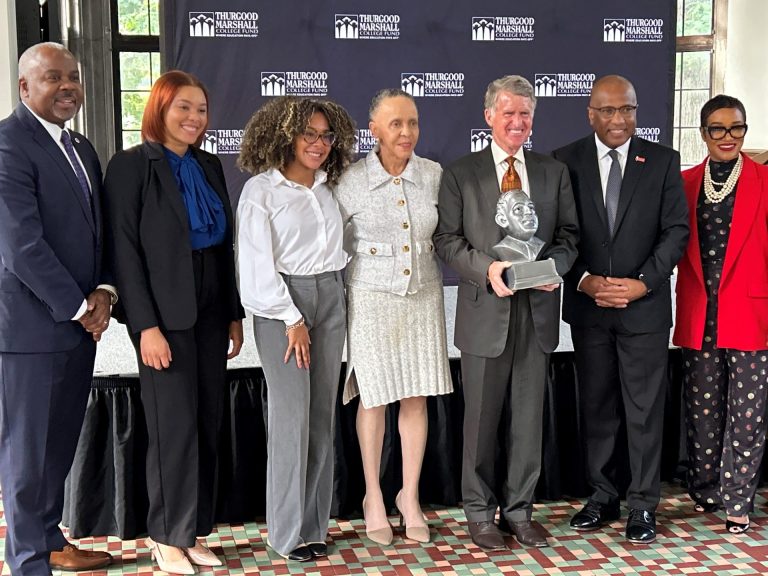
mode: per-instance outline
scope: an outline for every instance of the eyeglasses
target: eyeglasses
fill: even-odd
[[[721,140],[725,138],[726,134],[730,135],[734,139],[740,140],[745,137],[748,127],[746,124],[740,124],[727,128],[723,126],[712,126],[702,127],[702,129],[706,131],[710,138],[714,140]]]
[[[626,105],[618,108],[614,107],[598,107],[588,106],[588,108],[596,111],[604,119],[609,120],[618,112],[623,118],[629,118],[633,116],[638,107],[637,105]]]
[[[317,139],[321,139],[324,144],[328,146],[332,146],[336,139],[336,134],[332,132],[318,133],[317,131],[306,129],[302,134],[304,141],[308,144],[313,144],[319,140]]]

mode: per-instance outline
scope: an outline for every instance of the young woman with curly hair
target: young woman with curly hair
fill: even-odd
[[[268,423],[267,506],[268,545],[287,560],[306,561],[327,555],[326,541],[332,496],[334,415],[346,328],[344,288],[340,272],[348,259],[342,248],[342,220],[331,190],[350,160],[354,141],[354,126],[347,112],[334,102],[285,97],[269,101],[253,115],[246,127],[238,165],[255,175],[245,183],[237,213],[238,269],[243,306],[254,315],[255,339],[266,379]]]

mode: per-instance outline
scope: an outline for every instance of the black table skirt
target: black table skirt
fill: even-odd
[[[64,519],[72,537],[111,535],[130,540],[145,533],[147,504],[144,468],[147,441],[138,377],[96,377],[93,382],[84,423],[73,467],[67,480]],[[230,370],[228,374],[229,400],[222,427],[220,452],[217,520],[226,523],[240,523],[262,518],[265,512],[266,446],[262,393],[265,378],[260,368]],[[545,402],[542,470],[536,498],[549,500],[588,496],[581,426],[578,415],[579,398],[572,352],[552,354]],[[422,503],[454,507],[460,502],[463,404],[459,360],[453,360],[451,370],[455,391],[449,395],[428,398],[429,432],[420,485]],[[356,400],[343,407],[339,398],[337,413],[333,516],[350,517],[359,515],[364,490],[363,473],[355,429]],[[684,439],[681,427],[681,365],[679,350],[670,350],[668,397],[666,407],[661,477],[670,481],[683,471]],[[391,506],[401,485],[399,436],[397,430],[397,406],[388,407],[382,466],[382,484],[386,502]],[[625,453],[620,456],[621,481],[625,487],[629,476]],[[500,435],[499,454],[503,454]]]

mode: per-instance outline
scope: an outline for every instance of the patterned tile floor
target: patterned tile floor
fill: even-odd
[[[287,562],[265,547],[266,529],[265,524],[222,525],[208,538],[208,544],[227,563],[223,568],[199,570],[201,574],[216,576],[250,573],[272,575],[295,574],[344,575],[349,574],[414,575],[441,574],[463,576],[490,574],[541,575],[561,574],[605,576],[612,575],[681,575],[686,574],[755,575],[768,573],[768,519],[766,515],[767,487],[760,491],[752,531],[735,537],[724,532],[722,515],[693,515],[689,499],[677,485],[665,485],[663,499],[657,515],[659,530],[657,542],[649,546],[633,546],[623,539],[624,523],[620,520],[599,532],[576,534],[568,528],[569,517],[582,505],[577,501],[558,501],[537,505],[534,516],[551,535],[551,547],[540,549],[523,548],[512,538],[508,539],[510,551],[486,553],[473,545],[464,525],[464,515],[460,508],[426,510],[434,539],[428,546],[406,541],[398,531],[393,547],[382,548],[365,539],[362,519],[333,521],[330,533],[334,543],[326,560],[310,564]],[[80,540],[81,547],[111,551],[117,560],[108,571],[95,572],[98,576],[147,575],[156,571],[143,540],[123,541],[113,538],[94,538]],[[0,547],[4,546],[5,526],[0,521]]]

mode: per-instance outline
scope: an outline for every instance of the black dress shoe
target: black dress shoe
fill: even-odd
[[[497,550],[506,549],[506,545],[502,534],[494,522],[490,521],[484,521],[482,522],[468,522],[469,533],[474,544],[484,550]]]
[[[293,550],[286,556],[285,556],[288,560],[300,562],[305,562],[309,561],[313,559],[313,554],[308,545],[303,545],[298,547]]]
[[[307,547],[310,551],[313,557],[318,558],[327,557],[328,553],[328,545],[324,542],[315,542],[311,543],[307,543]]]
[[[640,509],[631,509],[630,511],[626,529],[626,538],[629,542],[637,544],[648,544],[653,542],[656,537],[656,529],[655,516],[654,512]]]
[[[547,547],[548,543],[545,536],[537,526],[530,521],[526,520],[527,521],[513,522],[509,523],[513,533],[518,541],[525,546],[542,547]]]
[[[573,516],[570,522],[571,528],[578,531],[587,531],[596,530],[606,524],[616,520],[620,517],[620,509],[618,504],[603,504],[589,500],[583,508]]]

